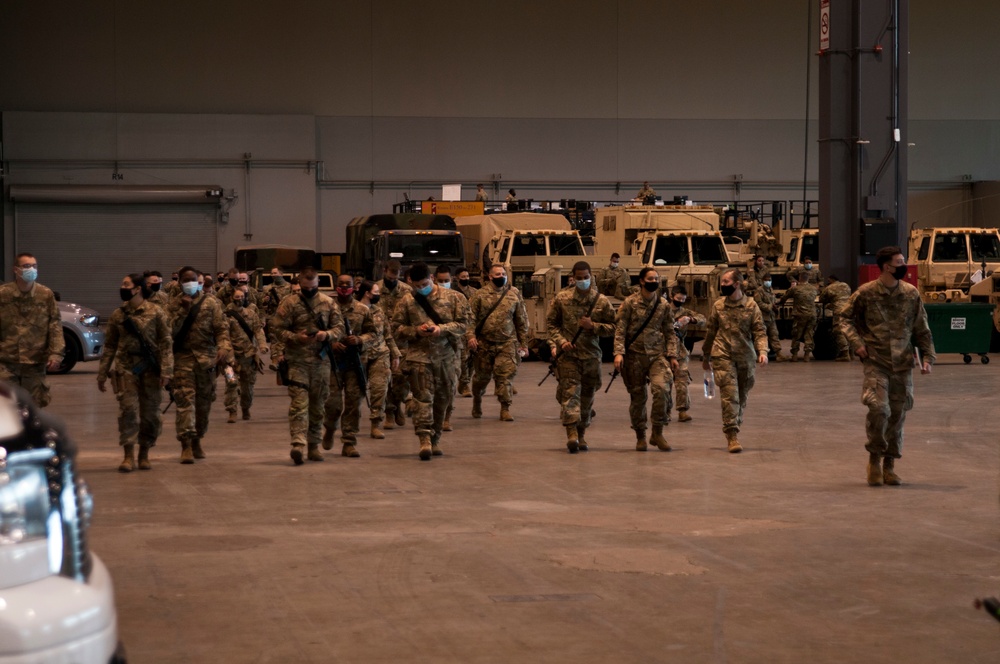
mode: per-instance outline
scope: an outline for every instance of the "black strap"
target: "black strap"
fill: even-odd
[[[414,290],[412,294],[415,300],[421,307],[427,315],[434,323],[434,324],[439,326],[443,324],[443,321],[438,313],[434,309],[429,302],[426,297]]]
[[[173,350],[175,353],[181,351],[184,343],[189,334],[202,304],[202,303],[209,297],[205,294],[202,299],[193,306],[189,311],[181,327],[173,341]]]
[[[491,306],[478,324],[475,329],[474,336],[478,338],[482,334],[485,324],[489,318],[503,300],[506,295],[510,290],[510,285],[508,284],[500,294],[500,296],[495,303]]]
[[[300,293],[299,294],[300,300],[307,311],[313,317],[318,329],[325,332],[328,328],[327,323],[322,318],[321,314],[316,314],[305,296]]]
[[[601,294],[597,292],[593,301],[584,317],[590,317],[591,314]],[[584,329],[578,325],[578,328],[570,344],[575,344]]]
[[[225,314],[235,319],[238,324],[245,334],[252,345],[254,344],[254,337],[251,329],[249,325],[241,315],[236,311],[232,309],[226,309]]]
[[[626,340],[624,348],[627,353],[629,348],[641,334],[650,322],[658,307],[661,298],[658,293],[655,298],[653,307],[649,314],[648,314],[640,327],[631,337],[632,338]]]
[[[122,308],[124,318],[123,325],[124,329],[135,337],[140,346],[140,351],[144,359],[152,364],[154,369],[158,371],[160,367],[159,358],[137,326],[134,319],[131,316],[125,304]]]

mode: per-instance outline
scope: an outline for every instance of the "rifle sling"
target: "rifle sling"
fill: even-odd
[[[255,341],[251,328],[244,318],[236,311],[232,309],[227,309],[224,313],[234,319],[245,334],[252,346]]]
[[[140,346],[140,353],[149,361],[154,364],[154,369],[159,371],[159,359],[146,339],[142,334],[124,305],[122,309],[124,317],[123,328],[129,333],[135,337]]]
[[[648,325],[655,313],[660,302],[661,296],[657,295],[654,301],[654,304],[652,309],[639,328],[630,338],[626,340],[624,348],[627,353],[629,347],[634,343]]]
[[[181,351],[184,344],[190,332],[201,306],[208,296],[203,296],[189,311],[178,333],[174,338],[173,343],[173,349],[175,353]]]
[[[412,294],[414,299],[432,321],[436,325],[441,326],[444,322],[431,305],[427,298],[414,290]]]
[[[491,306],[478,324],[475,329],[474,336],[477,338],[481,336],[486,322],[493,313],[498,307],[510,289],[509,283],[500,294],[500,295],[496,302]]]

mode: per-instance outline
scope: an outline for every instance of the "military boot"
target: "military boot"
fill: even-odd
[[[194,464],[194,458],[192,450],[191,438],[186,438],[181,441],[182,447],[182,451],[180,459],[180,464]]]
[[[242,411],[242,419],[245,420],[249,420],[251,419],[250,410],[249,408],[243,408]]]
[[[331,450],[334,444],[334,440],[335,428],[330,427],[326,427],[324,431],[322,442],[322,446],[324,450]]]
[[[576,425],[569,425],[565,427],[567,438],[567,443],[566,443],[569,453],[574,454],[578,453],[579,449],[579,434]]]
[[[803,355],[802,361],[805,362],[811,362],[813,361],[813,357],[811,351],[806,351]]]
[[[123,460],[118,468],[119,472],[128,473],[135,469],[136,465],[135,454],[135,444],[127,444],[123,446],[124,454]]]
[[[201,439],[197,437],[193,437],[191,445],[192,447],[193,457],[196,459],[202,459],[207,458],[201,446]]]
[[[647,449],[646,432],[643,428],[635,431],[636,435],[636,451],[646,451]]]
[[[650,438],[650,443],[656,446],[660,451],[670,451],[671,447],[663,435],[663,425],[653,425],[652,430],[652,434]]]
[[[345,442],[342,446],[342,456],[352,458],[358,458],[361,456],[359,452],[356,448],[354,444],[349,442]]]
[[[236,423],[236,411],[229,411],[228,414],[227,423]]]
[[[293,444],[290,452],[290,456],[293,461],[295,465],[302,465],[304,462],[304,458],[303,451],[304,445],[300,444]]]
[[[740,453],[743,449],[738,439],[737,431],[727,431],[726,436],[728,443],[728,453]]]
[[[384,439],[385,435],[379,426],[382,420],[381,418],[371,419],[371,426],[370,437],[374,439]]]
[[[779,351],[776,356],[775,361],[780,363],[781,362],[785,362],[792,361],[792,356],[788,355],[789,354],[784,354]]]
[[[584,452],[589,451],[588,445],[585,439],[585,434],[586,428],[582,425],[578,424],[577,427],[578,441],[579,439],[578,445],[579,451]]]
[[[400,404],[396,411],[395,410],[394,419],[396,426],[401,427],[405,426],[405,413],[404,415],[402,404]]]
[[[793,351],[789,359],[790,362],[797,362],[799,361],[799,357],[797,351]]]
[[[869,486],[881,486],[883,483],[883,479],[882,460],[880,455],[870,453],[867,468],[867,481]]]
[[[149,459],[149,447],[145,445],[140,445],[138,459],[138,468],[141,470],[151,470],[151,465]]]
[[[419,442],[420,446],[419,453],[419,458],[422,460],[430,460],[433,453],[433,449],[430,434],[426,433],[421,433],[419,436]]]
[[[382,426],[383,430],[389,430],[394,429],[395,425],[394,415],[387,412],[384,419]]]
[[[510,404],[501,404],[501,411],[499,417],[500,421],[509,422],[515,421],[510,412]]]
[[[689,414],[687,410],[679,410],[678,413],[678,422],[690,422],[693,418]]]
[[[309,444],[308,446],[306,458],[310,461],[319,462],[324,460],[323,456],[319,449],[319,445],[315,444]]]
[[[432,443],[431,447],[433,456],[443,456],[443,452],[439,446],[439,443],[432,439]]]
[[[835,358],[837,362],[849,362],[851,358],[850,357],[850,353],[846,352],[840,354]]]
[[[458,393],[460,397],[467,398],[472,397],[472,393],[470,387],[468,383],[463,383],[458,386]]]
[[[884,457],[882,466],[883,470],[883,480],[885,485],[894,486],[898,486],[902,483],[901,479],[894,471],[894,462],[896,460],[892,457]]]
[[[483,413],[482,412],[482,397],[478,395],[474,395],[473,398],[472,412],[471,413],[473,418],[481,418]]]
[[[444,420],[442,424],[442,430],[447,432],[454,431],[450,421],[450,414],[448,414]]]

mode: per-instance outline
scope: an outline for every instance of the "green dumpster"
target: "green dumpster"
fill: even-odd
[[[965,363],[970,363],[972,354],[980,355],[982,364],[989,363],[988,353],[993,329],[993,304],[985,303],[925,303],[929,326],[932,334],[936,353],[940,355],[946,353],[961,353]]]

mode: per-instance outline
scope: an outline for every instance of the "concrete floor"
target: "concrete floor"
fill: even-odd
[[[951,354],[928,376],[915,376],[917,405],[908,418],[900,488],[865,486],[860,365],[828,363],[770,365],[759,372],[743,432],[744,454],[725,454],[718,402],[701,397],[699,366],[691,422],[667,428],[675,451],[636,453],[627,417],[627,394],[620,382],[598,397],[589,454],[567,455],[552,382],[536,387],[546,368],[541,362],[522,365],[512,423],[500,423],[496,402],[488,399],[485,419],[471,419],[471,400],[459,399],[454,431],[443,438],[444,457],[420,463],[412,428],[389,431],[384,442],[361,438],[361,460],[333,456],[295,469],[288,458],[287,395],[263,376],[251,422],[228,425],[220,400],[213,412],[204,461],[181,467],[172,419],[167,419],[152,471],[119,475],[115,400],[95,388],[96,363],[53,379],[53,411],[65,418],[82,449],[80,465],[97,499],[92,544],[115,579],[121,633],[133,662],[858,662],[1000,662],[1000,625],[973,607],[973,598],[1000,594],[1000,539],[998,535],[998,452],[1000,364],[966,366]]]

